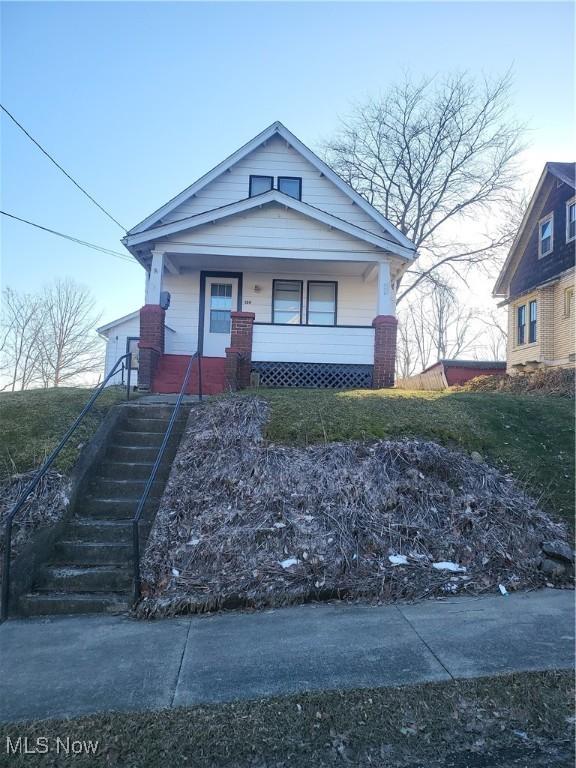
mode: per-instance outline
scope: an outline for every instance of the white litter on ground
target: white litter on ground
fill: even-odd
[[[406,556],[401,554],[399,555],[389,555],[388,559],[394,566],[401,565],[408,565],[408,560]]]
[[[439,562],[432,563],[433,568],[440,570],[446,570],[452,572],[466,572],[466,567],[461,566],[456,563],[448,561],[443,561]]]

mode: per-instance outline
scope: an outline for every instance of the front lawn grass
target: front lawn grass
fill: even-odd
[[[572,519],[574,510],[574,401],[566,398],[530,394],[441,392],[415,392],[403,390],[280,390],[260,389],[252,392],[267,400],[272,408],[266,436],[273,441],[295,444],[381,438],[415,437],[430,440],[466,451],[477,451],[490,462],[513,473],[552,515]]]
[[[92,389],[76,387],[72,388],[62,388],[40,389],[0,394],[0,482],[13,474],[24,472],[37,467],[56,446],[60,439],[79,414],[92,394]],[[125,388],[114,386],[105,389],[96,401],[93,409],[80,425],[61,454],[56,464],[57,469],[66,472],[73,466],[83,445],[91,439],[109,408],[125,398]]]
[[[13,754],[5,758],[12,768],[89,765],[94,768],[115,765],[131,768],[148,768],[192,766],[199,768],[239,767],[286,768],[290,766],[312,766],[375,765],[389,768],[459,766],[513,766],[523,756],[522,766],[572,766],[572,673],[551,671],[514,674],[490,678],[432,683],[404,687],[305,693],[276,698],[139,713],[111,713],[66,720],[52,720],[0,725],[0,745],[3,750],[27,737],[29,748],[33,748],[38,737],[48,738],[48,754]],[[95,754],[89,756],[56,754],[56,739],[99,742]],[[510,755],[510,762],[499,759]]]

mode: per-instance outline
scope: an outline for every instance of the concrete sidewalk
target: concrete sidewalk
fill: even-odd
[[[310,605],[256,613],[233,613],[145,622],[123,617],[90,616],[6,621],[0,628],[0,721],[55,717],[72,717],[96,712],[155,709],[295,693],[300,691],[394,686],[519,671],[570,668],[574,663],[574,592],[545,590],[539,592],[477,598],[468,597],[384,607],[338,604]]]

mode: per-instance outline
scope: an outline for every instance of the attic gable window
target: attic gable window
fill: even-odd
[[[576,238],[576,198],[574,198],[566,203],[566,243],[570,242]]]
[[[550,214],[539,222],[539,229],[538,252],[539,258],[542,258],[552,252],[553,248],[553,214]]]
[[[296,199],[301,200],[302,184],[302,179],[299,177],[278,177],[278,189],[279,191]]]
[[[271,176],[250,175],[249,180],[249,197],[253,197],[270,191],[273,187],[273,177]]]

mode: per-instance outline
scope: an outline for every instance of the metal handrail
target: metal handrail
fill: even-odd
[[[201,356],[196,352],[190,358],[176,403],[167,427],[154,464],[132,521],[133,563],[133,600],[135,604],[140,599],[141,593],[140,554],[140,542],[139,529],[141,517],[169,441],[178,412],[189,382],[194,360],[198,358],[198,392],[199,400],[202,400],[202,371]]]
[[[69,439],[93,405],[95,401],[111,378],[117,371],[120,365],[124,365],[124,361],[128,360],[127,372],[126,399],[130,400],[130,390],[132,359],[132,353],[128,352],[117,360],[113,368],[94,392],[74,422],[69,428],[56,447],[35,474],[33,478],[18,497],[5,522],[5,551],[3,565],[3,571],[0,612],[0,624],[7,618],[9,605],[10,593],[9,589],[10,584],[11,550],[13,521],[16,516],[55,460]]]

